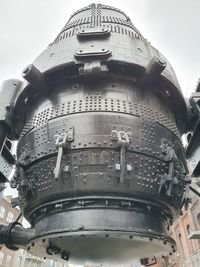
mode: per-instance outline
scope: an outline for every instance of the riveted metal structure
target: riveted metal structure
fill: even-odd
[[[15,130],[8,133],[10,138],[18,137],[16,172],[10,184],[19,191],[19,203],[24,215],[35,230],[27,245],[27,250],[36,255],[49,257],[82,263],[95,262],[123,262],[135,258],[154,255],[166,255],[175,251],[175,242],[169,236],[170,225],[180,212],[183,205],[188,203],[188,194],[189,182],[183,149],[180,138],[184,132],[187,114],[187,108],[171,64],[146,40],[122,11],[109,6],[92,4],[74,13],[52,44],[30,65],[23,71],[23,76],[26,81],[20,87],[15,98],[14,107],[17,123]]]

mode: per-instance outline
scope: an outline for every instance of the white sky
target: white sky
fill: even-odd
[[[101,3],[110,5],[121,9],[130,17],[133,23],[146,38],[170,61],[178,77],[180,84],[185,96],[189,96],[194,89],[200,76],[200,0],[123,0],[101,0]],[[99,1],[81,0],[75,0],[71,1],[67,0],[0,0],[0,82],[9,78],[20,78],[22,70],[29,64],[52,42],[63,27],[72,13],[76,10],[92,3],[99,3]]]

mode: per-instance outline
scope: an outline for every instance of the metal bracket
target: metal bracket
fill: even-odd
[[[173,191],[173,188],[174,186],[180,184],[176,176],[175,178],[174,171],[174,166],[177,160],[175,159],[177,159],[175,154],[172,154],[172,157],[170,161],[169,166],[168,173],[161,175],[160,178],[161,178],[160,181],[159,193],[163,193],[162,192],[163,189],[164,191],[167,196],[171,196]]]
[[[117,144],[119,145],[120,149],[120,164],[116,164],[117,169],[121,171],[120,174],[120,183],[123,183],[125,175],[126,175],[125,155],[125,153],[127,148],[130,144],[130,140],[127,132],[120,130],[113,130],[112,132],[112,136],[113,140],[117,140]]]
[[[56,141],[55,139],[55,144],[58,151],[56,166],[54,169],[54,175],[55,179],[58,179],[60,175],[61,171],[61,163],[63,155],[64,149],[67,148],[69,142],[74,140],[74,134],[73,127],[69,127],[71,128],[69,132],[65,133],[62,133],[58,135],[55,135]]]
[[[168,173],[164,174],[160,176],[160,183],[159,192],[160,194],[164,193],[167,196],[172,196],[177,193],[175,189],[179,184],[180,182],[178,178],[175,174],[174,171],[174,167],[177,163],[178,162],[176,154],[171,150],[170,153],[172,153],[172,158],[169,164],[169,166]],[[185,209],[187,210],[188,206],[189,201],[190,203],[189,190],[189,186],[191,182],[191,181],[190,177],[184,174],[182,174],[182,182],[186,183],[185,184],[185,191],[182,197],[181,204],[182,202],[181,206],[185,205]]]
[[[86,29],[83,29],[79,31],[78,30],[77,36],[78,38],[82,39],[95,38],[93,37],[98,38],[105,38],[109,36],[110,36],[110,31],[109,29],[101,28],[90,28]]]
[[[93,47],[89,47],[86,49],[79,49],[74,55],[75,57],[79,59],[79,58],[92,57],[103,57],[111,55],[111,51],[109,49],[102,47],[103,48],[95,47],[91,46]]]
[[[189,175],[186,175],[185,178],[185,187],[181,202],[181,207],[185,206],[184,207],[186,211],[187,211],[189,207],[189,204],[193,202],[192,201],[190,194],[190,189],[192,192],[191,188],[190,183],[191,185],[191,179]]]

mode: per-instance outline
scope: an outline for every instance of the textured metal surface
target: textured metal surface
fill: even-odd
[[[15,98],[15,109],[21,119],[17,125],[17,132],[20,136],[17,151],[17,169],[12,187],[17,187],[19,194],[19,203],[24,215],[35,229],[34,236],[26,248],[33,254],[82,263],[97,262],[124,262],[133,258],[172,253],[175,249],[175,243],[169,236],[170,225],[188,199],[187,193],[188,185],[187,169],[180,137],[184,130],[185,117],[187,113],[186,105],[171,65],[139,32],[123,12],[109,6],[92,4],[74,14],[51,45],[29,66],[23,71],[23,76],[26,80]]]
[[[0,122],[0,132],[5,134],[4,138],[1,139],[2,145],[2,150],[0,154],[0,191],[4,191],[2,190],[5,189],[5,183],[6,183],[10,180],[8,180],[13,170],[13,166],[15,163],[15,157],[13,156],[11,151],[13,150],[13,142],[12,142],[6,138],[6,135],[10,132],[8,131],[3,132],[3,128]],[[7,130],[7,127],[6,128]]]
[[[22,82],[16,79],[11,79],[3,82],[0,88],[0,182],[1,192],[5,187],[5,182],[8,182],[8,178],[10,174],[12,171],[13,164],[15,164],[15,160],[11,154],[10,149],[11,151],[12,145],[8,137],[14,138],[18,137],[16,135],[16,129],[15,127],[17,123],[18,119],[15,112],[14,111],[14,105],[15,99],[22,83]],[[10,147],[7,146],[8,143]]]
[[[200,126],[200,105],[199,107],[200,102],[200,98],[199,87],[199,83],[195,93],[193,93],[190,99],[191,116],[189,133],[188,131],[187,136],[188,145],[186,151],[186,155],[190,168],[191,173],[197,178],[198,186],[200,185],[199,179],[200,173],[200,140],[199,136]]]

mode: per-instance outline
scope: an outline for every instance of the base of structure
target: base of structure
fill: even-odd
[[[35,237],[31,239],[27,247],[28,251],[33,254],[39,256],[44,256],[55,259],[63,259],[77,264],[106,263],[115,263],[117,264],[149,256],[167,255],[175,250],[175,241],[169,237],[166,229],[167,223],[167,218],[159,212],[160,208],[146,203],[136,203],[123,202],[116,199],[111,201],[92,199],[89,201],[79,201],[63,210],[58,209],[64,209],[64,204],[57,205],[57,214],[52,208],[52,213],[43,213],[35,212],[38,217],[35,222]],[[119,207],[119,203],[124,206]]]

